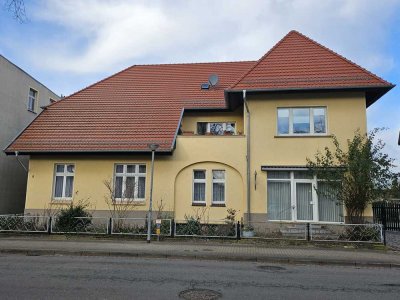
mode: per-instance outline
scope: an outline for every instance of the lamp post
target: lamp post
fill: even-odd
[[[159,145],[154,143],[153,144],[149,144],[148,146],[152,153],[151,170],[151,174],[150,193],[149,207],[148,214],[148,222],[147,239],[147,243],[150,243],[151,239],[151,234],[152,214],[152,202],[153,184],[154,164],[155,155],[155,151],[158,149]]]

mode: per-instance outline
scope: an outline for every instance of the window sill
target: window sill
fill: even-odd
[[[206,203],[193,203],[192,201],[192,206],[206,206]]]
[[[210,207],[226,207],[225,203],[214,203],[210,205],[212,206]]]
[[[144,200],[140,200],[135,201],[129,201],[131,202],[123,201],[116,201],[112,204],[114,205],[125,206],[123,205],[129,206],[127,205],[132,206],[144,206],[146,205],[146,201]]]
[[[27,109],[27,111],[33,113],[33,114],[37,114],[38,113],[29,109]]]
[[[274,138],[329,138],[333,136],[329,134],[320,135],[314,134],[305,135],[303,134],[298,134],[300,135],[275,135]]]
[[[50,204],[54,205],[52,204],[59,204],[68,205],[72,203],[73,201],[73,199],[52,199],[50,203]]]

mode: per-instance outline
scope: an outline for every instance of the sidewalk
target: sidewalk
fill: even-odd
[[[300,246],[270,247],[266,244],[247,244],[231,242],[220,243],[213,241],[209,242],[203,241],[165,241],[159,242],[153,241],[149,244],[144,241],[132,240],[119,240],[80,238],[74,237],[69,238],[38,236],[18,237],[0,236],[0,253],[6,253],[30,255],[68,255],[91,256],[117,256],[132,257],[193,259],[243,261],[271,262],[305,264],[324,264],[400,268],[400,252],[383,250],[349,249],[341,248],[329,249],[312,247],[308,248]]]

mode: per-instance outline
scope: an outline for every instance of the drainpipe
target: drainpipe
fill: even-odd
[[[18,151],[15,151],[15,156],[18,161],[25,171],[28,172],[28,170],[27,169],[19,158],[18,155]]]
[[[247,207],[247,224],[250,224],[251,218],[250,211],[251,213],[250,200],[250,113],[247,101],[246,94],[246,90],[243,90],[243,99],[246,111],[246,126],[247,130],[246,134],[247,138],[246,139],[247,143],[246,156],[247,179],[246,189]]]

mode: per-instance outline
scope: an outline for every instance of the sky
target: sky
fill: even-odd
[[[142,64],[251,60],[257,60],[293,28],[346,57],[390,82],[398,85],[400,81],[400,0],[246,0],[192,0],[159,1],[81,0],[25,0],[26,21],[22,23],[15,20],[5,6],[6,0],[0,0],[0,53],[58,94],[68,95],[131,65]],[[400,85],[384,96],[367,110],[368,129],[383,127],[388,128],[378,136],[386,143],[386,152],[400,164],[400,148],[397,144],[400,127]]]

